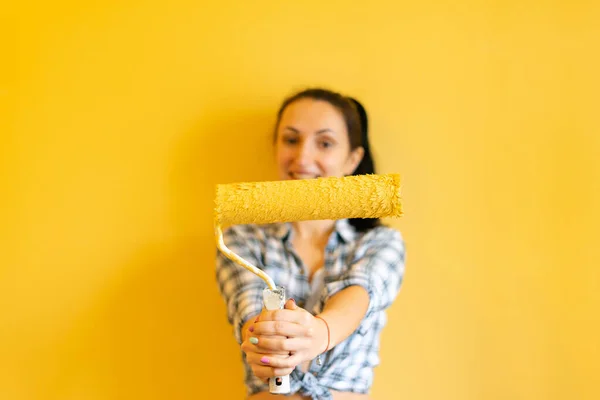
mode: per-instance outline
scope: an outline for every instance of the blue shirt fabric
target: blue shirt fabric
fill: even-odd
[[[315,315],[321,312],[330,297],[350,286],[357,285],[366,289],[370,299],[368,310],[356,331],[342,342],[322,355],[321,367],[313,359],[306,374],[298,367],[289,375],[292,392],[322,400],[332,399],[330,390],[360,393],[368,393],[373,382],[373,370],[379,363],[380,334],[386,323],[385,311],[392,303],[398,294],[404,274],[405,247],[402,236],[397,230],[383,226],[376,227],[366,232],[359,232],[346,220],[338,220],[326,246],[323,269],[324,284],[320,288],[319,299],[309,312]],[[308,279],[308,271],[293,248],[291,223],[261,225],[240,225],[229,228],[224,233],[224,242],[229,249],[264,271],[273,278],[277,286],[285,287],[287,298],[294,298],[299,306],[303,307],[311,292],[311,285]],[[241,329],[248,319],[260,313],[263,307],[262,293],[266,285],[259,277],[234,263],[217,251],[216,260],[216,276],[220,292],[226,304],[228,320],[232,327],[238,344],[242,341]],[[268,390],[268,386],[255,377],[241,352],[245,370],[245,383],[249,395]]]

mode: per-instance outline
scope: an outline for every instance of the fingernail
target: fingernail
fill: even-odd
[[[254,331],[254,327],[252,324],[249,328],[249,331],[252,332]]]
[[[261,362],[265,364],[269,364],[270,362],[268,358],[266,357],[262,357],[260,360]]]
[[[251,343],[255,345],[258,344],[258,338],[254,337],[252,337],[249,339],[250,343]]]
[[[290,300],[295,303],[296,303],[295,300],[296,299],[291,298]]]

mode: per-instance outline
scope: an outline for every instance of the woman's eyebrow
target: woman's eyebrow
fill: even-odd
[[[300,131],[299,130],[295,128],[290,126],[286,126],[284,129],[291,131],[295,133],[298,133],[299,135]]]
[[[315,134],[320,135],[318,134],[331,133],[335,133],[332,129],[328,128],[324,128],[316,131]],[[301,131],[291,126],[285,126],[284,130],[287,130],[297,134],[301,133],[299,132]]]
[[[321,129],[317,131],[316,130],[316,134],[321,134],[329,132],[330,133],[335,133],[332,129],[326,128],[322,129]]]

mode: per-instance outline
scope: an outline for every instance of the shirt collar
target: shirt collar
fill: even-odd
[[[335,230],[343,241],[347,243],[353,241],[356,233],[354,227],[349,223],[348,219],[340,219],[342,220],[337,220],[335,226]]]
[[[291,230],[291,224],[289,223],[280,223],[275,225],[275,237],[280,240],[286,241],[289,237]]]

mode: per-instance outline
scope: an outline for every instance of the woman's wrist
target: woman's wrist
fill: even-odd
[[[315,316],[315,321],[317,328],[315,331],[315,337],[314,350],[313,352],[315,356],[322,354],[329,350],[330,344],[330,329],[326,319],[319,315],[320,316]]]

